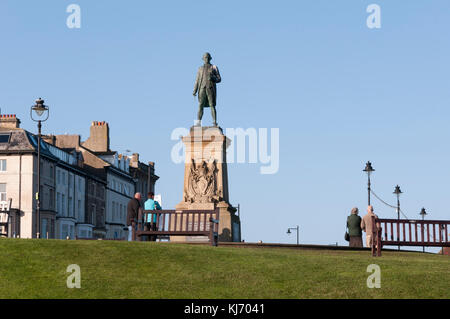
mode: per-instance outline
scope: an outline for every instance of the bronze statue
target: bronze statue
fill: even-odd
[[[212,60],[210,53],[205,53],[203,56],[204,65],[198,69],[193,94],[195,97],[198,91],[199,108],[198,115],[198,122],[199,124],[203,116],[203,107],[210,107],[213,120],[215,126],[217,126],[216,111],[215,107],[216,105],[216,83],[221,83],[221,77],[217,66],[210,64],[211,58]]]

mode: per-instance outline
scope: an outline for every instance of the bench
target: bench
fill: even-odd
[[[214,210],[143,210],[143,221],[152,221],[149,223],[138,223],[138,227],[137,231],[134,231],[136,225],[133,225],[133,235],[132,233],[133,240],[139,239],[138,240],[142,241],[142,236],[155,236],[155,238],[160,238],[164,236],[207,236],[212,246],[218,246],[218,233],[219,211],[217,208]],[[153,222],[156,215],[156,223]]]
[[[450,220],[417,220],[395,219],[383,219],[372,217],[372,238],[376,239],[372,241],[372,256],[381,256],[381,251],[384,246],[412,246],[435,247],[450,247],[449,235],[450,225]]]

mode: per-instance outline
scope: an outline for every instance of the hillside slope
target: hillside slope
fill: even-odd
[[[100,241],[79,241],[12,239],[0,239],[0,298],[297,298],[450,298],[450,257],[417,253],[384,252],[382,258],[372,258],[368,252],[277,249],[263,249],[199,246],[163,243]],[[70,264],[78,264],[81,270],[81,289],[68,289],[66,283],[69,274],[65,271]],[[366,269],[372,263],[381,267],[381,289],[368,289],[366,283],[369,274]]]

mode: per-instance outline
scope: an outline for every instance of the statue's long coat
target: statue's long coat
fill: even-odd
[[[205,88],[208,94],[212,94],[213,106],[217,105],[216,104],[216,98],[217,94],[216,87],[216,83],[221,83],[221,77],[218,68],[214,65],[209,64],[201,66],[198,70],[194,87],[194,93],[199,92],[204,88]],[[198,97],[200,103],[205,104],[205,106],[209,106],[208,103],[201,103],[207,101],[201,101],[202,98],[207,98],[203,94],[199,94]]]

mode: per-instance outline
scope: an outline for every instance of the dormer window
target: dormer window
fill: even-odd
[[[10,139],[11,133],[7,133],[9,134],[0,134],[0,143],[9,143],[10,141]]]

